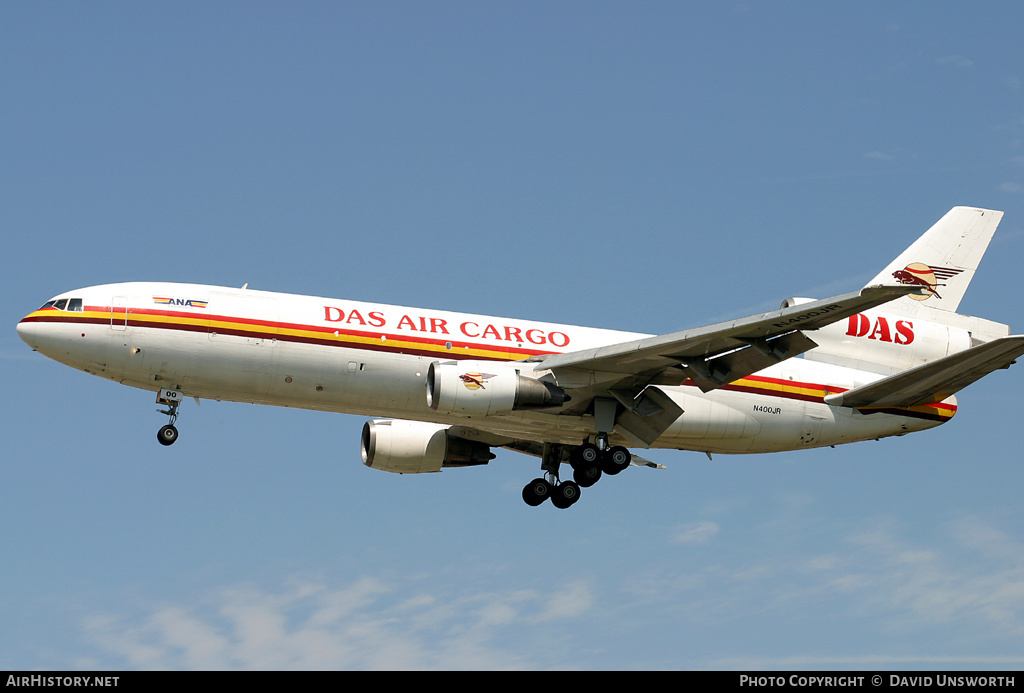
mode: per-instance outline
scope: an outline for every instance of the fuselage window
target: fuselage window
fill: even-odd
[[[61,311],[65,310],[68,299],[61,299],[54,302],[54,307]]]
[[[68,298],[67,310],[77,312],[83,312],[82,299],[78,298]]]

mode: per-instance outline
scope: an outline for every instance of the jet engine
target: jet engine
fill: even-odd
[[[779,308],[782,310],[798,305],[815,301],[816,299],[811,298],[797,297],[792,297],[784,300]]]
[[[416,421],[398,420],[372,420],[364,425],[361,438],[361,451],[363,463],[370,468],[397,473],[439,472],[442,467],[459,467],[485,464],[495,457],[486,444],[454,437],[448,434],[448,426]]]
[[[427,402],[431,409],[443,414],[471,417],[506,414],[516,410],[559,406],[570,399],[563,389],[553,384],[520,374],[521,364],[480,361],[460,361],[456,362],[432,362],[428,369],[426,384]]]

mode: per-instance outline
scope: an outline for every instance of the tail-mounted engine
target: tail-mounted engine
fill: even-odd
[[[535,378],[523,376],[515,364],[481,361],[435,362],[428,367],[426,386],[427,402],[431,409],[443,414],[472,417],[506,414],[518,410],[559,406],[570,399],[563,389],[553,384]]]
[[[361,439],[361,451],[363,463],[370,468],[397,473],[439,472],[442,467],[459,467],[485,464],[495,457],[486,444],[454,437],[449,435],[447,426],[418,421],[396,420],[376,420],[365,423]]]

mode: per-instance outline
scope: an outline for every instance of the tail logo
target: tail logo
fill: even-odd
[[[483,374],[475,372],[470,372],[458,376],[468,390],[486,389],[483,381],[495,377],[494,374]]]
[[[900,283],[906,285],[914,285],[924,287],[929,293],[922,295],[911,295],[910,298],[921,301],[929,298],[933,295],[937,298],[942,299],[936,288],[947,284],[939,282],[945,281],[961,273],[964,270],[930,266],[923,263],[910,263],[904,269],[893,272],[893,277]]]

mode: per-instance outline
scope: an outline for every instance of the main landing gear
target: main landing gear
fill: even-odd
[[[564,509],[569,507],[579,500],[580,494],[580,486],[573,481],[559,482],[557,478],[547,474],[548,478],[539,478],[532,480],[523,490],[523,499],[529,506],[538,506],[549,498],[556,507]]]
[[[174,425],[178,415],[178,409],[184,396],[180,391],[167,389],[161,389],[158,393],[156,402],[159,404],[166,405],[168,408],[164,410],[158,410],[158,412],[169,416],[169,422],[158,430],[157,437],[158,441],[165,446],[170,446],[178,439],[178,431]]]
[[[568,508],[579,500],[582,488],[593,486],[604,474],[615,475],[630,465],[632,455],[626,448],[619,446],[609,447],[606,435],[598,435],[597,444],[587,441],[578,446],[571,446],[556,444],[545,444],[541,465],[545,476],[533,480],[523,488],[523,499],[529,506],[538,506],[549,498],[556,507],[562,509]],[[573,470],[573,481],[560,481],[559,468],[563,460],[568,462]]]

